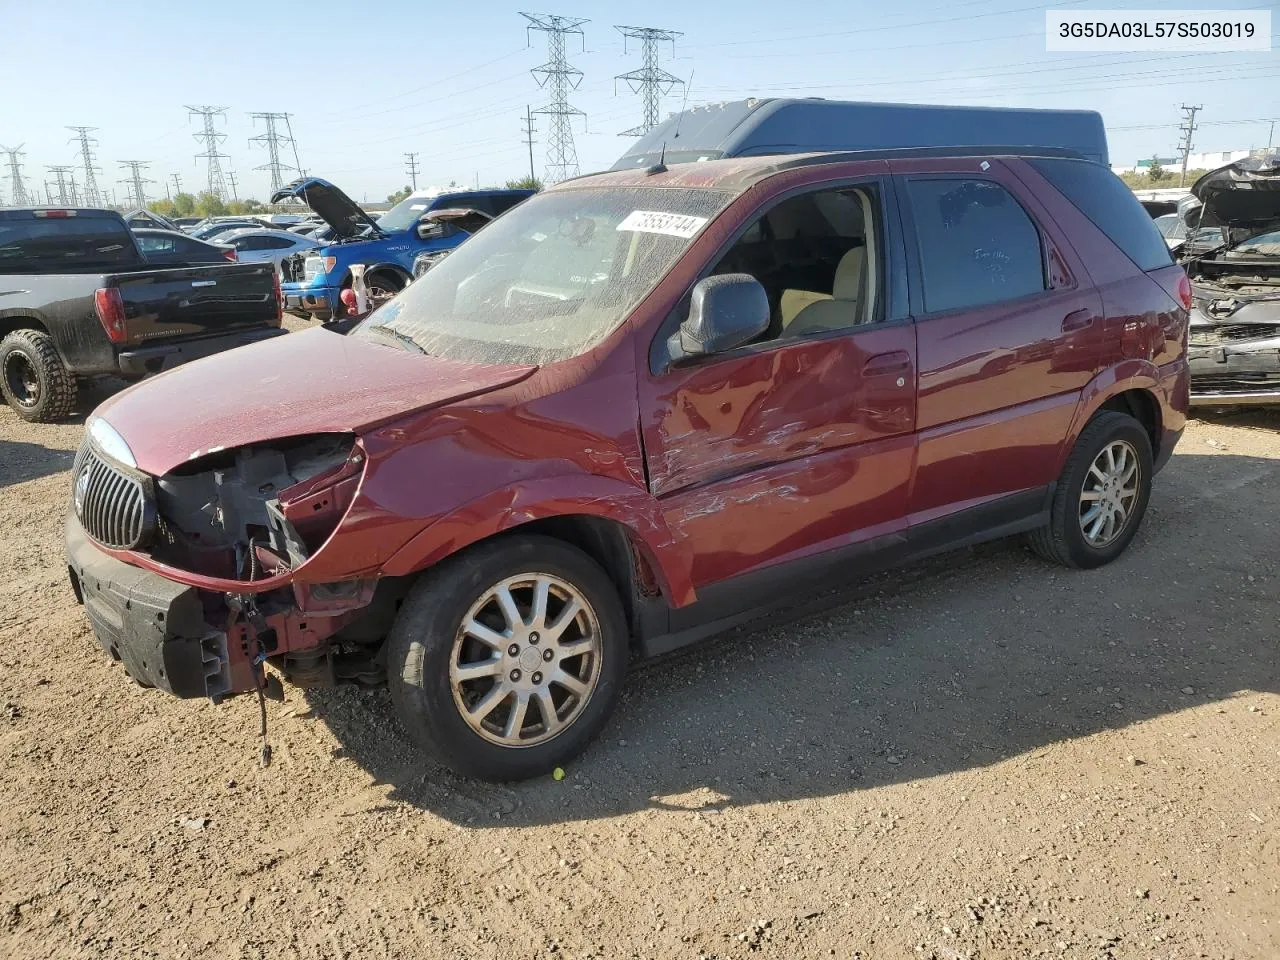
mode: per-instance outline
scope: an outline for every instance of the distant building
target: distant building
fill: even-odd
[[[1187,169],[1214,169],[1256,154],[1263,154],[1264,150],[1238,149],[1240,150],[1216,151],[1189,154]],[[1110,168],[1117,174],[1145,172],[1152,164],[1153,160],[1148,158],[1129,165],[1114,165]],[[1168,171],[1181,170],[1181,157],[1175,158],[1158,158],[1157,162]]]

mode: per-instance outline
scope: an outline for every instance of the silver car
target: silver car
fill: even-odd
[[[321,245],[319,242],[286,230],[260,230],[244,229],[217,236],[216,243],[233,247],[237,252],[238,262],[272,262],[278,271],[283,259],[296,253],[305,252]]]

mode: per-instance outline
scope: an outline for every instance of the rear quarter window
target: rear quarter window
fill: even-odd
[[[1142,270],[1148,271],[1168,266],[1173,262],[1168,247],[1157,226],[1128,187],[1108,169],[1090,161],[1063,159],[1033,159],[1026,161],[1069,200]]]

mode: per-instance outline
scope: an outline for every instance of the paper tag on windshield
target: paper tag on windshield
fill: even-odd
[[[691,238],[708,222],[709,218],[658,212],[637,210],[630,213],[615,229],[620,232],[629,231],[669,235],[685,239]]]
[[[426,210],[429,204],[421,203],[423,204],[411,204],[410,209],[415,211]]]

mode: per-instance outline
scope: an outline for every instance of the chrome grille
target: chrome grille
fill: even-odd
[[[1211,327],[1192,327],[1189,334],[1189,341],[1192,345],[1203,346],[1212,346],[1235,342],[1241,342],[1280,336],[1280,324],[1225,324]]]
[[[153,503],[146,478],[113,464],[95,450],[86,439],[77,455],[73,472],[73,506],[77,517],[88,534],[103,545],[117,549],[130,550],[140,547],[154,525]]]

